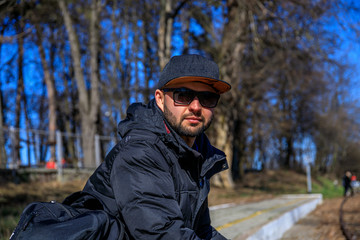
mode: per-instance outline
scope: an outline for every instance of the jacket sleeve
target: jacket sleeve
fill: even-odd
[[[114,194],[117,206],[132,237],[136,239],[199,239],[193,230],[184,227],[183,217],[179,206],[176,200],[173,180],[170,171],[170,167],[162,155],[155,149],[143,142],[134,142],[129,145],[123,147],[122,152],[115,159],[113,165],[110,179]]]

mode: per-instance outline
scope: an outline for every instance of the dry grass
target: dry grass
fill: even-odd
[[[81,190],[85,184],[85,180],[75,180],[73,181],[64,183],[60,183],[55,181],[47,182],[37,182],[16,184],[12,183],[7,183],[0,186],[0,240],[8,239],[16,225],[19,219],[21,213],[27,204],[34,201],[42,201],[44,202],[54,200],[60,202],[62,202],[66,196],[73,192]]]
[[[235,189],[228,189],[212,188],[209,197],[209,205],[215,205],[227,203],[240,203],[260,201],[266,199],[272,198],[279,194],[302,193],[307,193],[307,187],[306,176],[292,171],[278,171],[268,170],[263,172],[255,172],[246,174],[242,182],[241,183],[237,183]]]

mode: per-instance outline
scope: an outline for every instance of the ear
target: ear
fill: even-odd
[[[157,105],[164,113],[164,105],[165,97],[164,92],[158,89],[155,92],[155,100],[157,104]]]

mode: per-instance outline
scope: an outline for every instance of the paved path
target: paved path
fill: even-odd
[[[247,239],[250,240],[258,240],[265,239],[269,240],[274,239],[279,239],[285,231],[289,229],[293,224],[316,208],[316,206],[322,202],[322,194],[304,194],[302,195],[283,195],[276,198],[255,203],[236,205],[221,205],[210,208],[210,212],[213,226],[226,237],[230,239],[237,240]]]

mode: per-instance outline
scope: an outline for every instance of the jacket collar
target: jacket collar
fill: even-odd
[[[168,147],[173,149],[180,158],[194,158],[198,159],[203,158],[204,162],[201,172],[202,176],[206,175],[213,167],[218,165],[221,167],[216,167],[216,171],[210,175],[212,175],[220,171],[228,168],[225,155],[223,152],[211,145],[206,135],[203,133],[196,138],[193,148],[189,147],[186,143],[171,127],[164,117],[163,113],[156,103],[154,98],[146,105],[139,103],[135,103],[129,106],[126,118],[118,124],[118,129],[119,135],[123,138],[131,132],[134,134],[139,134],[143,135],[148,134],[156,134]]]

